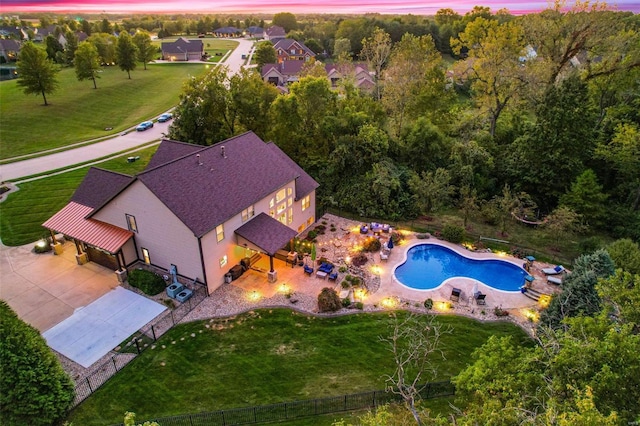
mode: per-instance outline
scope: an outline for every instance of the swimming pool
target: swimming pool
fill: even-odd
[[[429,290],[437,288],[447,279],[455,277],[465,277],[477,280],[493,288],[504,291],[520,291],[520,287],[524,284],[524,277],[529,274],[522,268],[509,262],[496,259],[480,260],[468,258],[446,247],[434,244],[419,244],[409,249],[407,253],[407,260],[396,268],[394,273],[397,280],[404,285],[411,288],[421,290]]]

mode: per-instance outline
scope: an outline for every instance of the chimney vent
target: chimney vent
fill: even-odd
[[[200,154],[196,154],[197,162],[199,166],[203,165],[203,164],[200,160]]]
[[[225,146],[221,146],[221,154],[223,158],[227,158],[225,150]]]

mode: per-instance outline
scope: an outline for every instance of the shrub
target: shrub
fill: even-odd
[[[320,312],[333,312],[338,311],[341,307],[341,302],[339,296],[332,288],[324,287],[318,296],[318,307]]]
[[[429,310],[432,309],[433,305],[433,300],[430,298],[429,298],[424,301],[424,307]]]
[[[510,254],[513,256],[521,259],[527,256],[527,254],[524,249],[517,247],[512,247],[510,250]]]
[[[138,288],[146,294],[149,295],[157,295],[165,289],[165,283],[161,276],[150,271],[139,269],[135,269],[129,273],[128,281],[131,286]]]
[[[338,271],[341,273],[344,273],[348,271],[348,268],[345,266],[340,266]]]
[[[398,244],[404,240],[405,238],[404,234],[397,232],[392,232],[390,237],[393,241],[393,243],[397,245]]]
[[[363,265],[367,263],[368,259],[365,253],[359,253],[353,257],[352,262],[353,265],[358,267]]]
[[[50,349],[38,330],[22,321],[4,301],[0,301],[0,378],[0,416],[2,425],[27,425],[40,426],[56,424],[65,416],[74,399],[74,384],[63,369],[58,359]]]
[[[350,306],[351,304],[351,300],[347,297],[343,299],[342,300],[342,306],[346,308]]]
[[[501,317],[508,316],[509,314],[509,312],[505,310],[504,310],[500,307],[495,307],[494,309],[494,313],[497,317]]]
[[[354,304],[357,309],[362,310],[364,309],[364,305],[363,302],[357,302]]]
[[[344,278],[343,282],[345,282],[349,285],[353,287],[355,287],[360,286],[362,282],[361,278],[352,275],[348,275]]]
[[[455,243],[460,243],[463,241],[465,232],[463,227],[455,225],[447,224],[444,228],[442,232],[443,239],[450,242]]]
[[[367,252],[375,252],[380,250],[381,248],[381,244],[379,239],[374,237],[370,237],[365,240],[365,241],[363,245],[363,250]]]
[[[351,281],[346,280],[346,278],[341,282],[341,286],[343,289],[347,289],[351,287]]]
[[[318,234],[318,232],[314,230],[310,230],[312,231],[309,231],[306,239],[311,241],[315,240]]]
[[[602,241],[598,236],[593,236],[583,240],[579,242],[579,249],[582,254],[586,254],[594,252],[603,247]]]

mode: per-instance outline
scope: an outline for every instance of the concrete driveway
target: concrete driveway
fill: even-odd
[[[70,242],[65,242],[63,255],[56,256],[52,252],[40,254],[33,253],[34,243],[17,247],[0,247],[0,298],[7,302],[16,312],[19,317],[42,332],[47,330],[69,317],[79,308],[86,306],[118,286],[118,281],[114,271],[91,262],[81,266],[77,265],[75,258],[75,246]]]

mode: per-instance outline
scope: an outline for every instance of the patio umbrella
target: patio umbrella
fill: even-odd
[[[388,249],[392,249],[394,247],[392,238],[389,238],[389,240],[387,246]]]

